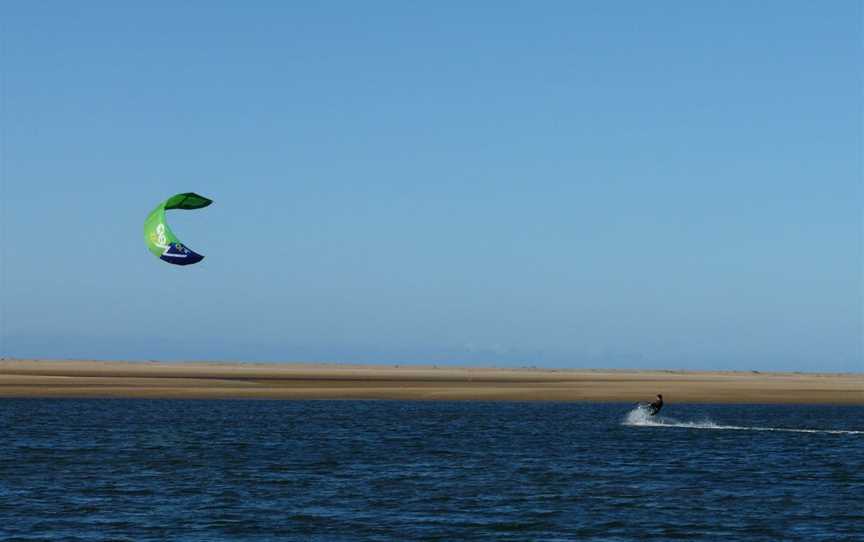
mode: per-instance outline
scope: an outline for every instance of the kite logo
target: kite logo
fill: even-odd
[[[183,258],[187,258],[188,250],[180,243],[169,243],[165,234],[165,226],[163,223],[159,223],[156,228],[155,232],[156,236],[155,243],[159,248],[163,249],[161,257]]]
[[[165,227],[163,223],[159,223],[156,229],[156,236],[155,243],[158,247],[163,249],[163,256],[170,247],[167,243],[167,239],[165,235]]]

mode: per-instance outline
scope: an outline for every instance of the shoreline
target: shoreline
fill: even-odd
[[[155,399],[420,400],[556,401],[634,402],[650,400],[659,392],[671,403],[810,404],[864,405],[864,373],[804,373],[782,372],[589,369],[483,368],[422,365],[356,365],[332,363],[247,363],[201,362],[171,363],[151,362],[28,360],[0,360],[0,398],[148,398]]]

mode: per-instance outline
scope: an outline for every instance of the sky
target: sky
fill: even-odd
[[[862,255],[862,62],[864,15],[858,1],[689,2],[683,1],[407,2],[0,2],[0,152],[0,356],[21,358],[440,364],[444,365],[819,371],[864,371]],[[182,241],[207,258],[195,267],[170,266],[153,257],[143,244],[143,219],[161,200],[191,190],[216,202],[202,211],[169,211],[168,222]]]

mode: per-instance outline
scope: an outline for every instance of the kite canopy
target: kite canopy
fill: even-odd
[[[188,265],[198,263],[205,257],[193,251],[181,243],[168,226],[165,220],[165,211],[173,209],[193,210],[205,207],[211,204],[212,200],[194,193],[182,193],[174,196],[161,203],[148,215],[144,225],[144,233],[145,241],[151,253],[169,263],[177,265]]]

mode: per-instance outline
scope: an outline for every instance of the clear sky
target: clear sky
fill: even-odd
[[[15,357],[168,360],[322,361],[564,367],[630,367],[828,371],[862,371],[862,5],[860,1],[783,2],[608,1],[476,2],[1,2],[2,44],[2,281],[0,287],[2,355]],[[159,200],[190,190],[216,200],[206,210],[170,212],[169,221],[180,239],[207,258],[194,268],[171,267],[150,255],[143,242],[142,221]]]

